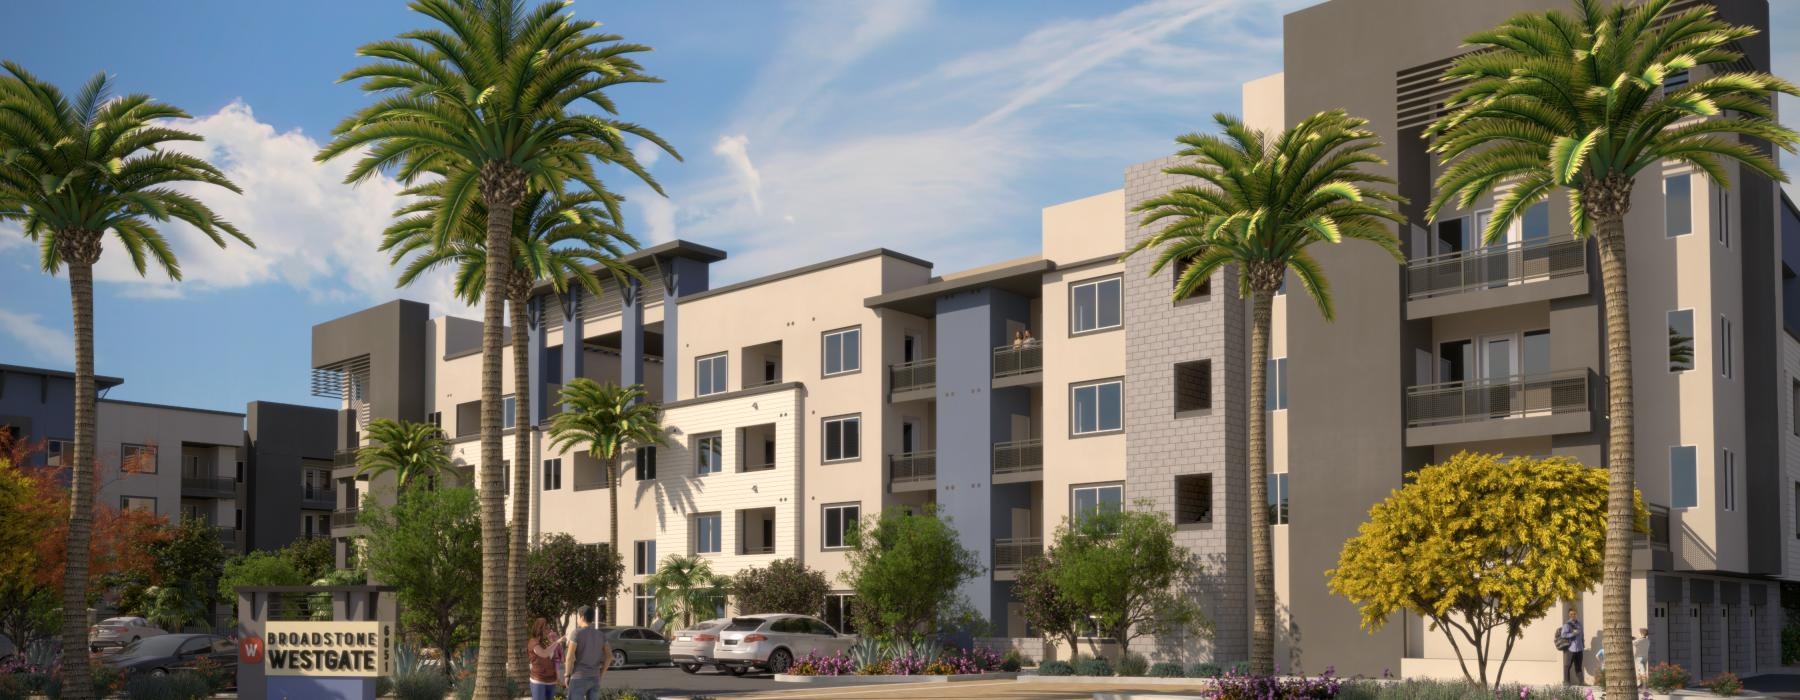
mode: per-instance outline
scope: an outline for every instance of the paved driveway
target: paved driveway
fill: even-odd
[[[659,696],[726,695],[737,696],[742,694],[835,685],[833,681],[802,685],[790,683],[777,683],[767,674],[749,674],[737,677],[708,668],[691,675],[671,667],[641,668],[627,667],[608,671],[603,686],[608,688],[621,687],[647,691]]]
[[[1781,698],[1800,698],[1800,675],[1790,674],[1767,674],[1744,679],[1745,693]]]

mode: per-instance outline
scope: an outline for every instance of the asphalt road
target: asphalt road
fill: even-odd
[[[749,674],[739,677],[717,671],[709,667],[691,675],[672,667],[637,668],[627,667],[608,671],[602,685],[608,688],[620,687],[647,691],[659,696],[730,695],[793,689],[797,684],[776,682],[767,673]],[[825,683],[811,685],[833,685],[830,681]]]
[[[929,698],[978,698],[982,700],[1036,700],[1089,699],[1097,691],[1154,693],[1198,697],[1200,689],[1146,684],[1142,686],[1030,683],[1003,680],[936,683],[854,685],[824,679],[813,683],[778,683],[766,674],[735,677],[708,669],[692,676],[673,668],[628,668],[609,672],[603,685],[607,687],[627,687],[650,692],[660,697],[714,696],[734,700],[907,700]]]

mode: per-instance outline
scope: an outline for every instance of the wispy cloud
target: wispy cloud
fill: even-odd
[[[728,136],[722,136],[715,145],[713,152],[725,160],[739,181],[755,213],[761,214],[763,210],[761,195],[761,176],[752,162],[748,153],[748,136],[741,134]]]
[[[17,345],[38,360],[58,366],[69,364],[74,352],[72,335],[67,331],[45,325],[37,315],[0,308],[0,332],[12,338]]]

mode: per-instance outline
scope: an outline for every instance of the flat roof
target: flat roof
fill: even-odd
[[[727,258],[727,253],[723,250],[685,240],[677,239],[637,250],[620,257],[621,261],[633,264],[648,263],[659,257],[685,257],[709,263],[717,262]],[[552,284],[548,281],[542,281],[533,286],[532,294],[535,295],[552,289]],[[600,272],[599,266],[590,266],[590,270]]]
[[[199,408],[118,399],[100,398],[97,402],[149,408],[236,417],[241,418],[245,417],[245,413]]]
[[[678,301],[682,303],[800,276],[826,269],[875,257],[890,257],[929,269],[933,266],[930,261],[883,248],[876,248],[844,256],[743,281],[682,296]]]
[[[75,378],[73,372],[0,363],[0,372],[37,375],[71,379]],[[101,375],[95,375],[96,388],[101,389],[119,385],[125,381],[121,378]]]
[[[1057,268],[1052,261],[1039,258],[966,275],[935,278],[923,285],[867,298],[864,305],[869,308],[888,308],[923,317],[935,316],[936,296],[985,287],[993,287],[1033,297],[1041,291],[1042,275]]]

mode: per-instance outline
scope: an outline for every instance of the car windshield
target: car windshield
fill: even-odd
[[[682,631],[701,632],[705,632],[717,630],[725,626],[730,620],[718,619],[720,620],[709,620],[698,623]]]
[[[145,638],[127,645],[121,652],[120,656],[173,656],[183,642],[188,641],[190,637],[179,635],[163,635]]]
[[[744,617],[733,618],[726,630],[735,632],[742,631],[753,631],[759,628],[766,620],[762,618]]]

